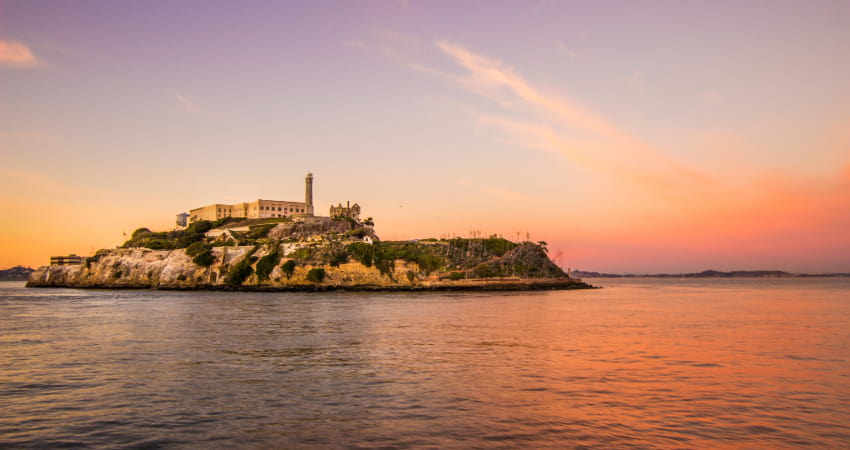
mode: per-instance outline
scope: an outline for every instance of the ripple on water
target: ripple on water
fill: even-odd
[[[462,294],[342,294],[184,293],[6,289],[0,300],[0,405],[0,446],[23,447],[340,447],[571,447],[638,448],[810,446],[820,448],[846,447],[850,441],[850,330],[849,286],[813,281],[716,285],[704,281],[669,286],[662,280],[635,280],[589,292]]]

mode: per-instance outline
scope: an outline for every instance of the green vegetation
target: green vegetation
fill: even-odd
[[[211,229],[231,222],[241,220],[234,218],[225,218],[215,221],[201,220],[193,223],[183,230],[178,230],[162,232],[154,232],[146,228],[140,228],[134,231],[130,238],[120,247],[124,248],[141,247],[157,250],[165,250],[185,248],[194,243],[203,241],[205,237],[205,233]]]
[[[465,278],[465,274],[462,272],[451,272],[450,274],[443,278],[448,279],[454,281],[460,280]]]
[[[371,267],[374,257],[374,249],[373,245],[361,242],[350,243],[347,250],[351,257],[362,264],[367,267]]]
[[[281,256],[280,251],[277,245],[273,251],[273,252],[259,259],[256,268],[257,277],[259,281],[266,281],[276,265],[280,262]]]
[[[212,245],[204,242],[194,242],[185,249],[188,256],[193,257],[192,262],[202,267],[208,267],[212,265],[214,261],[214,257],[212,254]]]
[[[265,223],[257,225],[253,225],[249,227],[249,232],[245,236],[246,239],[253,240],[261,239],[267,237],[270,230],[276,227],[278,223]]]
[[[302,247],[287,255],[294,260],[303,261],[309,260],[313,255],[313,249],[306,247]]]
[[[237,285],[241,285],[253,272],[252,264],[257,261],[257,257],[252,256],[253,254],[259,248],[255,246],[254,248],[247,253],[245,257],[236,264],[232,268],[227,274],[224,281],[226,284]]]
[[[354,237],[352,238],[362,239],[370,234],[372,231],[365,227],[357,227],[345,233],[345,236]]]
[[[349,258],[348,252],[344,249],[339,249],[331,254],[329,261],[329,265],[333,267],[337,267],[341,264],[348,262],[348,256]]]
[[[205,267],[209,267],[214,263],[215,259],[210,250],[206,251],[197,255],[192,259],[193,263],[197,264],[198,266]]]
[[[447,262],[445,257],[439,253],[442,249],[436,246],[427,246],[419,244],[415,242],[380,242],[374,244],[374,264],[383,274],[387,274],[391,272],[393,268],[393,263],[396,259],[400,259],[409,262],[415,263],[419,266],[421,271],[427,275],[445,266]]]
[[[322,268],[312,268],[308,273],[306,277],[307,280],[317,284],[321,283],[325,279],[326,275],[326,271]]]
[[[296,267],[296,264],[294,260],[291,259],[282,264],[281,268],[287,279],[291,279],[292,276]]]
[[[406,276],[409,282],[413,283],[416,278],[416,276],[414,272],[409,270],[406,272]]]

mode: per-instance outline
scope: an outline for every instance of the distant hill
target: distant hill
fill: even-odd
[[[28,267],[20,266],[16,266],[8,269],[0,270],[0,281],[26,281],[31,273],[35,270]]]
[[[850,273],[799,274],[776,270],[765,270],[737,271],[725,272],[713,270],[706,270],[698,273],[660,274],[614,274],[589,271],[575,270],[572,275],[578,278],[620,278],[643,277],[668,278],[724,278],[747,277],[776,278],[803,277],[850,277]]]

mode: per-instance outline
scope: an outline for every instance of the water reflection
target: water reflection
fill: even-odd
[[[312,294],[184,293],[134,291],[25,290],[18,287],[0,286],[0,355],[2,359],[0,444],[37,446],[80,445],[113,447],[117,445],[311,446],[523,446],[682,447],[733,445],[764,447],[811,445],[834,448],[850,441],[849,339],[850,283],[846,280],[606,280],[607,289],[591,291],[488,294]]]

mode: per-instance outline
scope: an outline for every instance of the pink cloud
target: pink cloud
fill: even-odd
[[[35,56],[29,47],[19,42],[13,41],[8,41],[0,40],[0,64],[15,67],[35,67],[39,66],[39,61]]]

